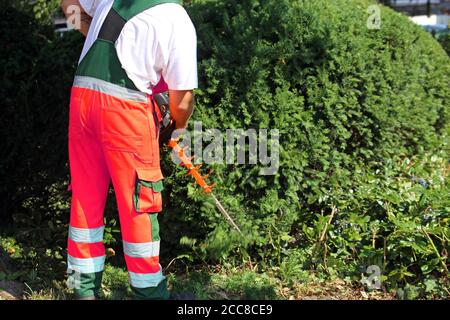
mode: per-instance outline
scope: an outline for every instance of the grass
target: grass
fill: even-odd
[[[213,268],[208,268],[179,275],[172,273],[167,274],[170,290],[177,293],[190,292],[194,293],[198,300],[275,300],[279,299],[288,300],[319,300],[323,299],[342,300],[393,299],[393,296],[377,292],[369,293],[349,282],[342,280],[332,280],[328,281],[312,278],[306,283],[296,283],[292,286],[284,286],[281,280],[274,276],[266,273],[258,273],[249,269],[239,269],[229,270],[219,267]],[[124,300],[133,299],[128,283],[128,275],[124,269],[107,265],[104,273],[100,298],[108,300]],[[47,288],[34,290],[25,283],[24,290],[21,295],[17,295],[16,298],[30,300],[59,300],[74,299],[71,293],[65,286],[64,281],[52,281]],[[0,299],[11,299],[11,296],[4,296],[0,295]],[[0,292],[4,289],[0,284]]]
[[[380,291],[366,292],[362,285],[350,280],[346,280],[318,275],[306,270],[296,269],[288,273],[279,268],[264,272],[258,271],[258,266],[208,265],[202,265],[192,266],[188,264],[182,267],[175,264],[168,266],[166,273],[170,291],[178,293],[194,293],[198,300],[274,300],[281,299],[285,300],[312,299],[354,300],[361,299],[392,299],[393,296]],[[24,248],[11,237],[0,237],[0,300],[11,299],[44,300],[60,300],[73,299],[72,293],[67,289],[64,272],[53,274],[48,267],[42,266],[36,268],[32,265],[24,264]],[[101,298],[109,300],[133,299],[129,285],[128,274],[120,262],[124,262],[117,258],[108,259],[104,272],[101,291]]]

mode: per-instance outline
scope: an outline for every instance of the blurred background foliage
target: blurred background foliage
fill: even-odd
[[[449,136],[450,58],[432,36],[400,14],[386,7],[381,9],[382,29],[373,31],[367,28],[369,0],[296,0],[193,0],[185,3],[198,31],[200,88],[193,120],[202,121],[204,128],[277,128],[281,135],[280,170],[276,176],[259,176],[259,167],[247,165],[215,165],[213,179],[218,185],[216,192],[244,230],[243,237],[232,231],[208,199],[192,186],[184,171],[172,164],[167,150],[163,150],[162,168],[165,175],[165,213],[162,217],[163,266],[174,258],[188,266],[210,264],[258,266],[260,272],[271,271],[287,285],[302,280],[310,273],[359,281],[370,265],[380,266],[384,290],[395,290],[399,298],[448,297],[450,220]],[[0,61],[2,82],[0,96],[2,103],[0,159],[0,241],[10,256],[17,259],[25,272],[16,275],[19,279],[38,282],[65,278],[65,249],[70,202],[67,152],[68,100],[73,77],[83,40],[77,32],[55,33],[51,20],[58,8],[58,1],[14,2],[2,0]],[[109,263],[120,265],[121,242],[112,191],[106,211],[106,244],[118,253]]]

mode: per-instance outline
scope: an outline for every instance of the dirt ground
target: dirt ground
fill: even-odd
[[[13,281],[9,281],[3,280],[1,281],[0,282],[0,300],[19,300],[23,298],[23,293],[25,289],[25,287],[21,282]]]
[[[396,299],[395,294],[387,293],[381,290],[369,292],[362,287],[356,287],[348,284],[341,280],[336,280],[334,281],[326,282],[318,284],[310,283],[299,286],[293,289],[296,293],[295,297],[291,297],[290,299],[301,300],[392,300]]]

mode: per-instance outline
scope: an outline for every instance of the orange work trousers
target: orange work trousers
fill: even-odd
[[[112,182],[117,201],[124,251],[131,287],[138,298],[167,298],[168,294],[159,261],[160,240],[159,235],[158,214],[162,209],[162,200],[161,196],[163,175],[160,169],[160,160],[158,138],[159,130],[158,117],[151,96],[144,94],[128,93],[127,89],[119,90],[109,84],[98,81],[94,84],[80,78],[72,89],[70,108],[69,133],[69,155],[71,179],[72,199],[68,245],[68,270],[75,293],[78,297],[98,296],[105,262],[105,248],[103,243],[104,221],[104,211],[110,183]]]

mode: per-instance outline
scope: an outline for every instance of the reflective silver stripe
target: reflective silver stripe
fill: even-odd
[[[142,288],[157,287],[166,277],[162,275],[162,271],[160,270],[159,272],[151,274],[141,274],[137,273],[129,272],[130,283],[132,287],[138,288]]]
[[[76,258],[70,255],[68,255],[68,269],[76,272],[83,273],[92,273],[99,272],[103,271],[105,262],[105,256],[103,256],[92,258]]]
[[[123,242],[124,252],[127,256],[131,257],[140,258],[146,258],[159,256],[160,248],[160,241],[144,243],[132,243],[124,241]]]
[[[79,243],[93,243],[102,242],[103,240],[104,226],[98,228],[86,229],[82,228],[78,228],[70,226],[69,229],[69,238],[73,241]]]
[[[104,93],[121,99],[130,100],[140,102],[148,102],[147,94],[142,92],[125,88],[115,84],[110,83],[106,81],[90,77],[82,76],[76,76],[74,80],[73,86],[76,87],[89,89]]]

